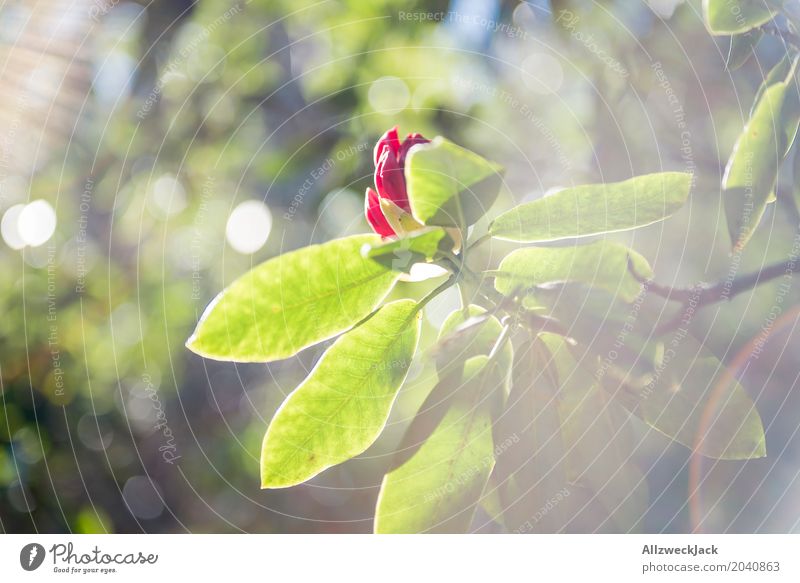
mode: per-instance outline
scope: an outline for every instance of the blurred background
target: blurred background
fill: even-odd
[[[251,266],[287,250],[369,229],[363,216],[363,192],[372,182],[372,144],[395,123],[403,134],[442,135],[507,166],[506,186],[491,214],[555,188],[665,170],[696,172],[690,204],[669,221],[618,237],[646,256],[663,284],[680,285],[723,279],[734,264],[744,272],[789,255],[799,221],[790,200],[793,176],[782,176],[777,200],[747,250],[732,257],[719,195],[722,171],[765,73],[786,51],[779,38],[766,36],[743,68],[727,71],[728,38],[711,38],[702,24],[699,0],[535,1],[180,0],[0,0],[0,496],[0,528],[6,532],[370,532],[377,491],[394,447],[431,384],[431,363],[421,351],[381,439],[363,455],[292,489],[260,491],[258,460],[262,436],[276,408],[312,367],[324,345],[271,365],[235,365],[202,360],[183,346],[209,299]],[[754,461],[705,463],[698,499],[706,530],[734,532],[800,532],[800,463],[797,311],[798,289],[792,286],[760,355],[750,361],[740,379],[757,404],[767,432],[768,458]],[[641,428],[635,461],[647,479],[651,501],[637,528],[651,532],[684,532],[694,529],[688,508],[688,450]],[[692,323],[693,331],[726,363],[764,329],[778,296],[778,280],[725,304],[708,308]],[[425,344],[459,299],[447,293],[426,307]],[[491,243],[478,262],[495,263],[506,247]],[[480,513],[474,529],[492,533],[497,528]]]

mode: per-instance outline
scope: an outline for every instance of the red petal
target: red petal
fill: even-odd
[[[400,147],[398,158],[400,165],[404,167],[406,155],[411,147],[417,144],[429,143],[430,141],[417,132],[413,134],[409,134]]]
[[[380,202],[377,194],[372,188],[367,188],[365,200],[365,215],[368,222],[374,231],[383,237],[389,237],[397,235],[387,221],[380,208]]]
[[[398,156],[400,149],[400,142],[398,134],[398,127],[396,126],[384,133],[375,146],[373,154],[376,167],[382,154],[386,146],[396,158]]]
[[[398,162],[397,158],[386,148],[376,167],[374,176],[376,188],[380,197],[389,199],[397,205],[407,211],[410,211],[406,190],[403,168]]]

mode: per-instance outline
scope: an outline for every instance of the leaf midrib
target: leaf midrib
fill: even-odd
[[[355,288],[363,285],[383,275],[392,274],[392,270],[388,270],[377,272],[373,275],[352,281],[348,284],[331,289],[317,295],[306,297],[303,301],[285,306],[281,304],[278,311],[273,313],[280,313],[292,310],[312,304],[316,303],[344,291],[350,291]]]

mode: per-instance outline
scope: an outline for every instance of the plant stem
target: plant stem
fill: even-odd
[[[458,275],[454,273],[445,281],[423,297],[418,303],[417,312],[423,309],[425,305],[442,292],[458,282]]]
[[[505,317],[503,320],[503,328],[488,356],[488,362],[493,362],[502,349],[509,338],[512,325],[509,317]]]
[[[470,299],[468,295],[466,287],[463,281],[459,281],[458,286],[459,291],[461,299],[462,307],[462,312],[465,319],[469,318],[469,311]]]
[[[641,277],[629,263],[629,269],[636,279],[646,286],[647,290],[670,301],[685,303],[695,301],[697,306],[703,306],[726,300],[730,300],[738,294],[745,292],[782,275],[789,275],[800,271],[800,260],[794,258],[770,265],[758,271],[743,275],[730,280],[721,281],[711,285],[700,283],[690,288],[675,288],[659,284],[652,280]]]
[[[690,306],[695,310],[724,300],[729,301],[739,294],[754,288],[762,284],[781,276],[787,276],[800,271],[800,261],[795,255],[788,260],[772,264],[758,271],[743,275],[730,280],[720,281],[712,285],[699,283],[690,288],[675,288],[659,284],[638,274],[629,259],[628,266],[630,273],[649,291],[669,301],[679,302],[686,308]],[[677,323],[682,320],[683,309],[675,318],[660,326],[655,330],[656,334],[661,334],[674,328]]]
[[[769,23],[760,27],[763,32],[777,37],[787,44],[795,48],[800,48],[800,37],[788,30],[779,28],[778,26],[773,23]]]
[[[487,232],[487,233],[483,235],[477,239],[467,247],[467,251],[471,250],[476,247],[483,243],[491,238],[491,234]]]
[[[548,332],[568,337],[567,332],[564,327],[557,319],[534,313],[524,307],[523,303],[515,297],[506,296],[489,287],[485,286],[479,275],[472,271],[457,258],[453,257],[445,257],[458,272],[459,276],[468,278],[476,288],[477,292],[493,304],[494,311],[503,310],[513,323],[521,323],[533,333]]]
[[[506,298],[493,289],[487,288],[483,284],[483,282],[479,275],[474,272],[466,265],[464,260],[455,256],[449,255],[444,257],[452,266],[456,273],[468,280],[475,286],[477,291],[487,299],[491,301],[497,307],[501,307],[505,302]]]

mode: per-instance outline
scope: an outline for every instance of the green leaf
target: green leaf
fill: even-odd
[[[679,209],[686,201],[691,185],[691,174],[667,172],[641,176],[617,183],[587,185],[564,189],[532,202],[522,204],[506,212],[493,221],[489,230],[492,236],[500,239],[521,242],[540,242],[587,236],[633,229],[663,220]]]
[[[504,411],[495,423],[494,434],[496,463],[492,481],[497,483],[501,495],[504,524],[509,531],[524,533],[532,532],[553,533],[562,529],[569,514],[565,500],[570,494],[570,486],[567,480],[564,448],[558,404],[558,380],[551,355],[540,339],[536,339],[516,348],[512,388]]]
[[[771,20],[777,13],[770,0],[703,0],[703,16],[707,27],[712,34],[719,35],[732,35],[746,32]]]
[[[502,182],[502,166],[486,160],[478,155],[441,137],[436,137],[431,143],[413,146],[405,160],[405,173],[408,196],[413,216],[422,224],[464,228],[480,219],[494,203]]]
[[[777,83],[784,81],[791,71],[793,62],[791,55],[787,54],[780,59],[773,68],[769,70],[764,80],[759,87],[754,98],[749,114],[751,118],[766,89]]]
[[[382,242],[365,245],[362,249],[362,255],[397,271],[406,271],[415,263],[432,260],[447,248],[447,233],[442,227],[434,227],[417,231],[400,238]],[[452,250],[452,240],[449,246]]]
[[[591,377],[599,380],[604,392],[629,411],[672,439],[692,448],[699,433],[704,431],[701,422],[703,410],[709,410],[712,423],[700,451],[704,456],[726,459],[746,459],[764,455],[764,435],[760,419],[752,401],[742,387],[732,379],[725,379],[725,366],[683,327],[663,337],[652,337],[659,320],[642,309],[634,319],[629,308],[602,304],[590,298],[567,295],[558,303],[565,304],[564,309],[554,312],[578,341]],[[580,305],[582,314],[578,318],[568,319],[574,305]],[[711,399],[713,387],[722,385],[716,400]],[[668,320],[667,316],[661,315],[662,322]],[[720,407],[708,407],[716,402]]]
[[[398,391],[405,378],[418,343],[420,316],[417,303],[411,300],[401,300],[385,305],[365,322],[339,338],[325,353],[306,379],[286,399],[271,422],[264,439],[261,456],[261,479],[263,488],[282,488],[302,483],[328,468],[345,461],[365,451],[377,438],[383,429]]]
[[[469,305],[467,317],[462,309],[452,312],[445,320],[440,330],[437,343],[430,349],[435,361],[439,381],[431,391],[407,430],[395,456],[393,467],[401,466],[430,435],[444,416],[463,384],[465,365],[476,356],[489,356],[498,340],[503,328],[500,322],[480,306]],[[509,377],[513,361],[513,349],[511,342],[507,342],[492,364],[496,369],[492,374]],[[504,395],[500,392],[496,392],[485,401],[495,410],[500,408]]]
[[[487,484],[478,505],[481,509],[488,517],[490,521],[499,524],[503,524],[503,504],[499,490],[495,485],[492,474]]]
[[[788,55],[773,69],[778,69],[774,76],[774,82],[772,71],[768,76],[770,83],[768,87],[775,83],[782,82],[786,84],[786,93],[781,111],[779,123],[779,134],[782,138],[783,151],[782,160],[787,156],[796,136],[800,122],[800,93],[798,89],[796,73],[798,64],[798,57],[792,57]],[[789,62],[787,66],[782,64],[784,60]],[[773,201],[775,196],[773,191],[771,194]],[[759,105],[755,102],[754,109]]]
[[[440,424],[454,399],[463,387],[465,361],[461,367],[454,367],[438,381],[428,395],[405,432],[401,441],[398,445],[389,472],[406,463],[419,449],[433,433]]]
[[[753,54],[756,46],[763,36],[763,31],[759,30],[752,30],[744,34],[732,36],[726,63],[727,70],[734,70],[742,66]]]
[[[648,383],[633,388],[619,382],[615,383],[608,377],[604,378],[604,383],[625,407],[648,424],[673,439],[707,457],[734,460],[758,458],[766,455],[765,437],[761,420],[753,402],[740,384],[726,373],[725,367],[716,357],[690,336],[686,336],[678,341],[677,337],[664,351],[663,363],[656,367]]]
[[[634,456],[636,445],[628,414],[614,402],[610,400],[595,386],[590,385],[582,392],[566,391],[562,400],[563,431],[565,447],[569,453],[567,460],[570,481],[588,491],[588,502],[595,502],[601,517],[591,515],[574,519],[576,523],[589,522],[591,526],[576,527],[574,522],[571,530],[581,532],[640,532],[649,504],[649,495],[647,481],[640,468],[636,465]],[[575,504],[580,499],[576,495]]]
[[[794,81],[795,61],[785,79],[777,82],[766,88],[760,97],[751,117],[737,141],[727,165],[722,183],[725,208],[730,238],[734,248],[742,248],[752,236],[775,188],[780,165],[793,141],[800,119],[800,106]]]
[[[467,532],[494,464],[490,408],[485,397],[503,382],[496,373],[499,367],[487,366],[488,356],[478,356],[466,361],[458,387],[446,413],[433,431],[407,461],[384,476],[377,504],[374,529],[378,533]]]
[[[362,257],[360,251],[363,246],[377,244],[381,238],[376,235],[358,235],[311,246],[270,259],[243,275],[216,297],[207,307],[187,345],[192,351],[207,358],[244,362],[266,362],[289,357],[307,347],[335,336],[347,330],[371,313],[392,288],[400,274],[376,262]]]
[[[440,330],[437,344],[433,350],[436,355],[437,368],[440,378],[444,377],[452,368],[476,356],[490,354],[502,330],[502,326],[500,322],[495,316],[489,315],[483,307],[471,304],[468,308],[469,319],[465,318],[464,310],[460,309],[453,311],[445,320]],[[505,344],[497,359],[497,364],[502,370],[510,373],[513,360],[513,348],[510,342]]]
[[[641,284],[632,274],[629,267],[629,260],[637,275],[647,278],[652,277],[652,271],[646,259],[634,251],[620,244],[608,241],[599,241],[594,243],[569,247],[537,247],[516,249],[503,259],[495,275],[495,287],[499,292],[507,295],[519,290],[550,282],[579,282],[594,287],[604,289],[628,302],[634,301],[641,291]]]
[[[596,507],[599,517],[590,512],[572,517],[570,530],[628,532],[638,530],[648,507],[649,498],[646,480],[634,461],[635,444],[628,415],[621,406],[609,398],[597,385],[589,371],[572,354],[563,338],[550,334],[542,334],[541,338],[548,347],[558,372],[559,384],[559,407],[569,481],[579,487],[572,490],[575,495],[569,499],[576,504],[581,498],[579,488],[584,490],[585,501],[577,505],[577,509]]]

